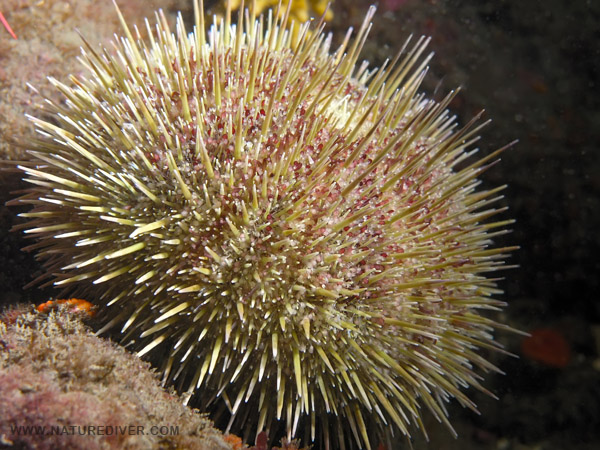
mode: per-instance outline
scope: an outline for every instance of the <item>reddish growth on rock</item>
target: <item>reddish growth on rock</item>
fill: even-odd
[[[549,328],[539,328],[531,331],[531,336],[524,339],[521,346],[523,355],[533,360],[548,366],[558,368],[563,368],[567,366],[570,360],[570,347],[563,334],[556,330]]]

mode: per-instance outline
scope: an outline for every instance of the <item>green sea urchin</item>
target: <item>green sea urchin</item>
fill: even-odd
[[[429,57],[423,57],[427,39],[405,48],[392,63],[374,72],[356,62],[375,10],[371,9],[353,41],[348,34],[340,48],[330,52],[330,38],[323,34],[324,23],[290,32],[286,15],[238,16],[238,27],[227,16],[205,32],[202,2],[196,6],[195,30],[187,35],[180,16],[174,35],[159,12],[155,31],[147,22],[148,42],[131,32],[120,15],[125,34],[112,49],[98,51],[86,44],[82,59],[90,73],[67,84],[52,81],[65,95],[65,105],[50,105],[51,121],[31,118],[41,136],[30,144],[31,161],[20,166],[33,186],[17,202],[33,206],[27,230],[55,285],[98,302],[105,330],[121,326],[123,342],[161,363],[165,382],[175,383],[194,403],[220,417],[230,413],[229,428],[251,437],[265,428],[274,439],[280,423],[290,438],[304,429],[308,440],[320,442],[320,447],[367,447],[408,435],[412,423],[422,428],[421,405],[450,427],[443,404],[452,397],[473,410],[475,406],[460,389],[471,385],[484,391],[475,369],[496,370],[476,352],[478,348],[500,348],[490,333],[501,325],[477,312],[503,305],[490,297],[499,291],[485,274],[499,269],[509,248],[489,248],[493,238],[511,221],[485,222],[499,211],[491,206],[501,188],[477,192],[478,178],[498,152],[466,165],[479,127],[458,128],[446,109],[454,94],[437,103],[417,93]]]

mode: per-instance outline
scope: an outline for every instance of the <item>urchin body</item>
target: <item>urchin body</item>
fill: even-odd
[[[228,18],[205,34],[202,7],[196,10],[196,31],[187,35],[180,20],[175,34],[171,34],[162,15],[148,43],[134,38],[123,20],[125,35],[116,45],[116,53],[86,49],[82,58],[91,73],[69,85],[54,82],[65,95],[67,104],[52,107],[53,123],[32,118],[42,136],[30,146],[31,162],[20,167],[34,185],[19,202],[34,205],[29,230],[55,284],[99,303],[106,329],[121,327],[123,342],[161,362],[165,382],[173,382],[202,408],[231,413],[230,428],[250,436],[283,423],[290,438],[305,429],[309,439],[368,448],[421,424],[421,404],[447,423],[443,403],[451,397],[474,409],[460,388],[471,385],[481,389],[474,367],[487,370],[495,368],[476,353],[478,347],[497,347],[490,333],[499,325],[476,311],[502,305],[490,296],[498,291],[484,273],[497,270],[507,249],[489,249],[490,239],[508,222],[483,222],[498,211],[490,206],[499,190],[476,192],[477,178],[492,156],[456,170],[475,138],[473,129],[456,130],[445,108],[452,96],[437,104],[417,93],[427,58],[419,60],[427,42],[421,41],[387,68],[372,72],[356,64],[372,11],[354,39],[332,53],[321,28],[308,32],[308,23],[296,33],[286,31],[286,19],[246,19],[243,26],[231,26]]]

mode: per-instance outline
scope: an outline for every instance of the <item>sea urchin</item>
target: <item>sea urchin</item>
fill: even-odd
[[[484,390],[475,369],[496,370],[476,349],[499,347],[490,333],[500,325],[477,311],[498,308],[502,303],[490,297],[499,291],[487,274],[501,268],[507,248],[490,248],[491,238],[502,233],[508,221],[485,221],[499,211],[491,206],[501,188],[477,192],[478,178],[498,152],[468,164],[479,127],[458,128],[446,109],[454,94],[437,103],[417,93],[429,57],[423,57],[427,39],[405,47],[391,63],[376,71],[356,63],[374,11],[372,7],[353,40],[349,31],[341,47],[332,52],[321,21],[314,29],[307,23],[292,31],[286,14],[271,13],[257,19],[252,12],[240,13],[236,27],[228,15],[206,31],[202,2],[195,7],[195,29],[187,35],[180,16],[174,35],[159,11],[155,30],[146,22],[149,38],[145,41],[121,19],[125,35],[109,50],[97,50],[86,43],[82,59],[90,75],[52,82],[65,96],[65,105],[51,105],[49,121],[31,118],[41,137],[29,143],[31,160],[19,166],[33,186],[16,202],[33,206],[26,233],[38,239],[34,245],[55,285],[96,302],[104,331],[119,325],[123,342],[160,364],[165,383],[173,383],[195,404],[229,420],[229,428],[250,438],[265,428],[274,439],[280,424],[289,437],[301,434],[322,447],[367,447],[408,435],[412,424],[422,428],[422,405],[448,425],[444,403],[452,396],[468,408],[476,408],[460,389],[469,386]]]

